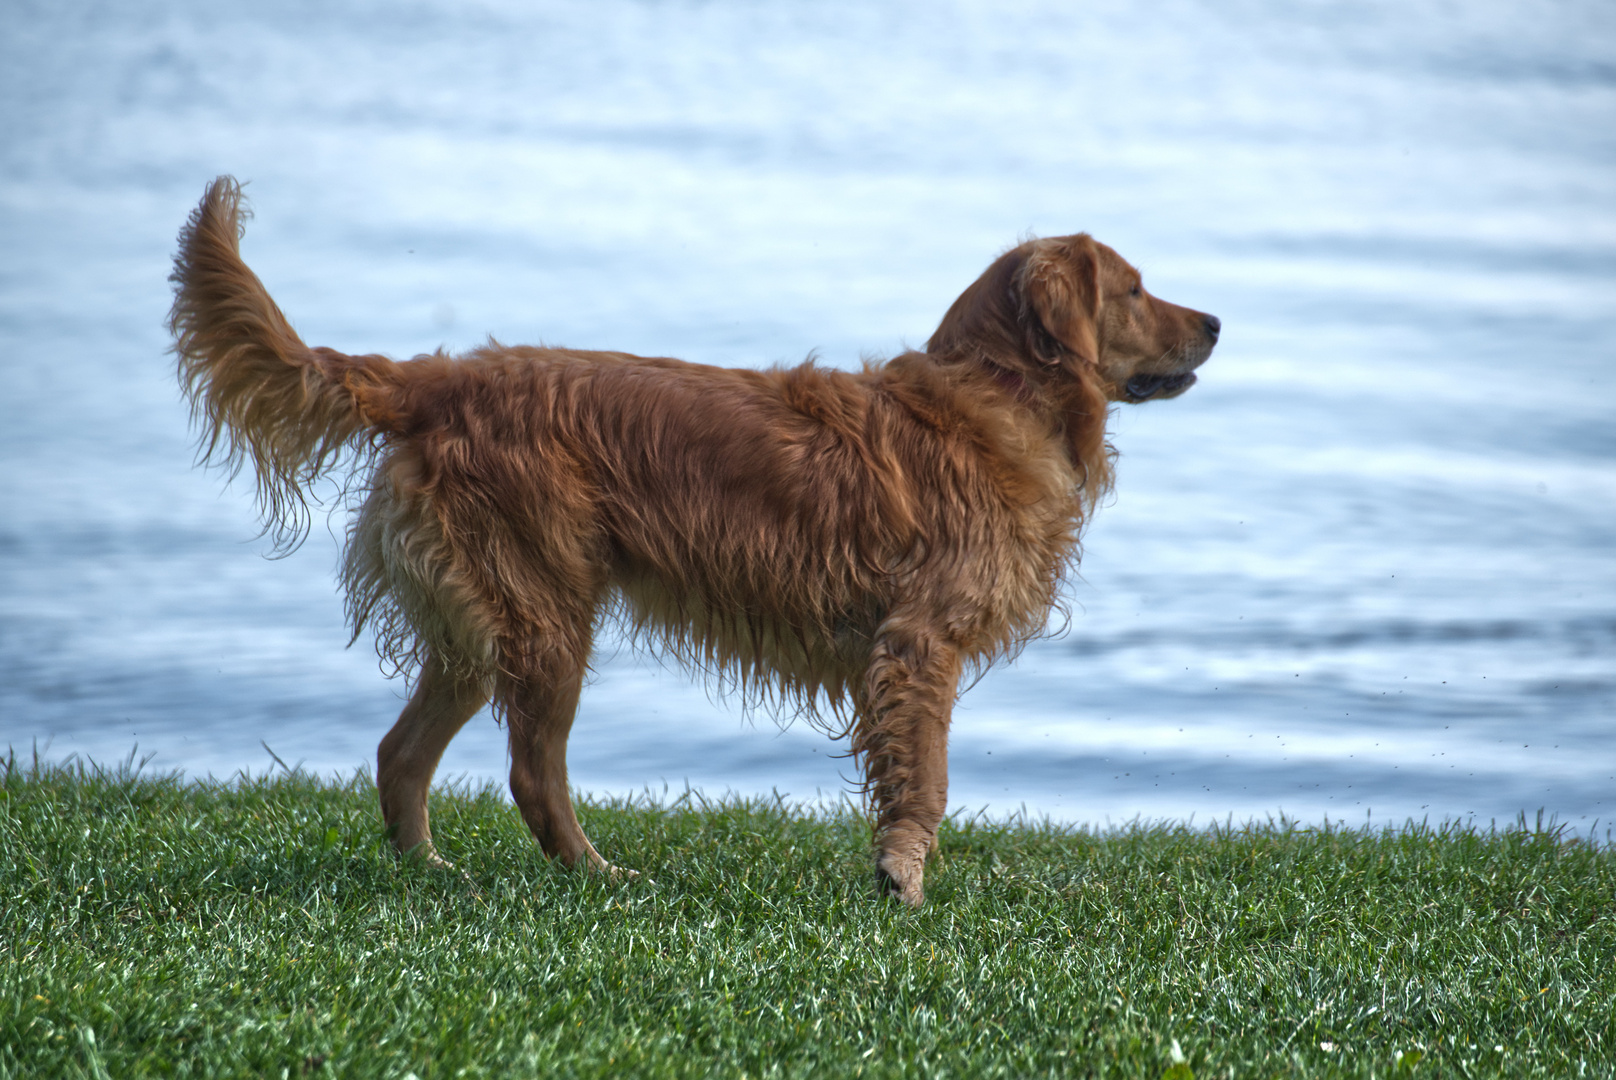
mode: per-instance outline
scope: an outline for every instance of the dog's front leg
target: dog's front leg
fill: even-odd
[[[923,903],[923,867],[946,807],[948,730],[961,667],[958,649],[920,622],[895,615],[882,624],[866,675],[864,719],[855,732],[853,749],[864,765],[866,785],[876,814],[876,870],[878,887],[914,907]]]

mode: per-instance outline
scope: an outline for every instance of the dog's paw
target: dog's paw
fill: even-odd
[[[924,904],[923,879],[923,865],[920,860],[908,859],[891,852],[882,852],[876,861],[876,883],[880,895],[897,899],[912,908],[918,908]]]
[[[431,841],[425,841],[408,850],[401,853],[402,860],[412,866],[436,870],[454,870],[455,866],[452,862],[442,857],[436,850]]]
[[[643,878],[639,871],[609,863],[602,860],[598,862],[591,860],[586,864],[586,869],[591,873],[600,875],[613,884],[619,884],[640,883],[653,884],[648,878]]]

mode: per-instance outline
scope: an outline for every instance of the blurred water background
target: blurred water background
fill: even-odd
[[[1096,3],[492,2],[18,3],[0,13],[0,739],[23,758],[152,756],[149,767],[223,776],[272,767],[261,740],[290,764],[344,774],[367,762],[401,704],[402,684],[382,679],[367,642],[348,649],[334,576],[340,520],[283,562],[263,559],[248,486],[199,469],[165,349],[172,238],[209,178],[226,171],[251,182],[246,256],[310,343],[399,355],[499,340],[621,349],[730,365],[796,363],[812,350],[838,366],[922,344],[953,297],[1019,237],[1089,230],[1141,266],[1156,294],[1222,316],[1224,341],[1186,398],[1118,411],[1119,491],[1091,528],[1068,629],[972,687],[955,715],[952,807],[1097,823],[1143,818],[1511,819],[1540,811],[1585,830],[1616,812],[1616,5],[1597,0]],[[713,699],[697,680],[607,643],[574,732],[571,776],[581,791],[771,792],[810,802],[845,791],[838,745]],[[502,778],[503,734],[485,714],[453,744],[439,777]]]

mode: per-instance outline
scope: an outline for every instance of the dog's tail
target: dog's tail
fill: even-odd
[[[241,259],[238,245],[248,211],[238,182],[227,176],[215,179],[181,232],[172,276],[176,294],[169,321],[178,362],[178,376],[200,431],[200,459],[223,462],[234,472],[250,461],[256,476],[260,511],[279,548],[295,547],[308,530],[307,485],[398,427],[399,365],[382,356],[350,356],[324,348],[312,349],[299,338],[257,277]]]

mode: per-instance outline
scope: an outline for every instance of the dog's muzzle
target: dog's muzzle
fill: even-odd
[[[1127,381],[1125,389],[1129,403],[1137,403],[1161,397],[1175,396],[1185,391],[1197,381],[1197,377],[1192,371],[1178,374],[1157,374],[1137,375]]]

